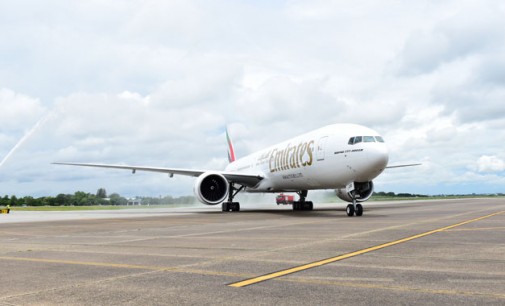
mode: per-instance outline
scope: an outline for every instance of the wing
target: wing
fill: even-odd
[[[207,170],[182,169],[178,168],[171,168],[153,167],[143,166],[121,165],[103,164],[79,163],[55,162],[56,165],[65,165],[89,167],[107,168],[116,169],[131,170],[133,174],[137,171],[143,171],[165,173],[172,175],[180,175],[197,177],[206,172],[220,173],[230,182],[235,183],[249,187],[255,187],[264,177],[258,174],[242,173],[221,171]]]
[[[400,165],[388,166],[385,168],[397,168],[406,167],[417,166],[422,165],[421,163],[418,163],[414,164],[408,164]]]

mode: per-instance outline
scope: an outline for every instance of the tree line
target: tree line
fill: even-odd
[[[403,198],[416,197],[430,197],[427,195],[419,194],[403,193],[399,193],[397,194],[393,192],[375,192],[374,191],[373,196],[382,197],[399,197]]]
[[[174,197],[170,196],[160,197],[136,197],[130,200],[117,193],[112,193],[109,196],[104,188],[98,189],[96,194],[88,193],[82,191],[78,191],[73,194],[59,194],[56,196],[48,196],[35,198],[31,196],[18,197],[14,195],[10,196],[6,195],[0,198],[0,206],[5,206],[10,205],[11,207],[20,206],[84,206],[107,205],[124,205],[133,204],[150,205],[191,204],[195,202],[195,198],[191,196]]]

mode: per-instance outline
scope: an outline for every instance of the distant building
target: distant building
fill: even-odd
[[[131,206],[140,205],[138,206],[142,205],[141,202],[141,200],[136,198],[129,198],[127,202],[127,206],[133,205]]]

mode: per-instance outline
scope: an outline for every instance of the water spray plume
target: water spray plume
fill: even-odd
[[[24,135],[14,146],[7,154],[2,160],[0,163],[0,168],[4,165],[17,150],[35,133],[49,118],[51,114],[47,114],[42,118],[28,131],[24,134]]]

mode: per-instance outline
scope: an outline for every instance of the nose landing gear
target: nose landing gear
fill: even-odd
[[[363,207],[361,204],[357,203],[355,196],[354,191],[351,192],[353,199],[353,203],[347,205],[346,212],[349,217],[351,217],[354,215],[358,216],[362,216],[363,214]]]

